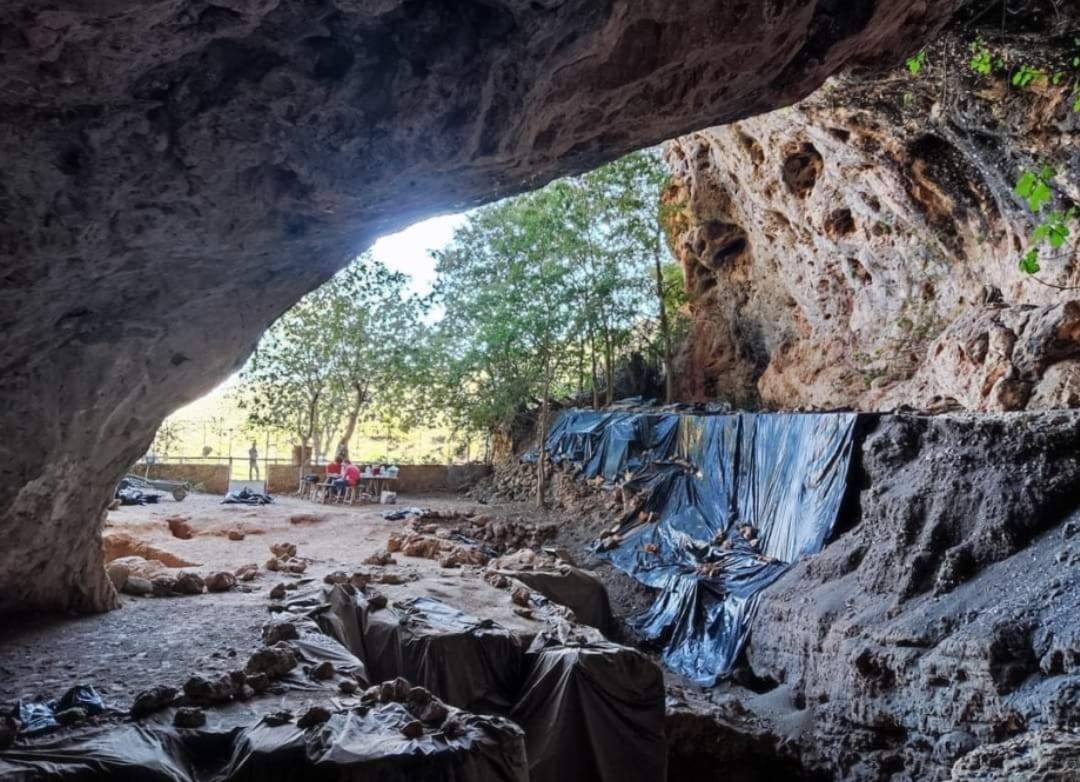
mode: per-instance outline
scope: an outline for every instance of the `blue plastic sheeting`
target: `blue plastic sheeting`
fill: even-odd
[[[665,664],[701,684],[710,685],[732,668],[746,641],[760,591],[780,577],[798,558],[820,551],[833,528],[846,490],[856,414],[736,414],[707,416],[567,410],[553,424],[545,447],[555,462],[580,468],[585,478],[603,477],[608,482],[621,483],[631,509],[621,522],[613,546],[600,546],[599,555],[661,593],[650,609],[630,620],[645,638],[661,644]],[[754,546],[738,530],[747,522],[756,529]]]

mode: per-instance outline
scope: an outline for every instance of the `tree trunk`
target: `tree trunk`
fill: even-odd
[[[665,403],[670,404],[673,400],[672,350],[670,328],[665,301],[661,261],[658,244],[660,239],[658,235],[657,246],[654,246],[654,258],[656,285],[663,352],[663,363],[665,379]]]
[[[537,495],[536,499],[538,508],[543,508],[545,504],[545,470],[547,426],[550,392],[550,358],[545,358],[543,393],[542,404],[538,429],[539,445],[539,453],[537,465]]]
[[[612,338],[609,331],[605,331],[604,338],[604,360],[606,380],[605,397],[605,403],[608,407],[614,402],[614,350]]]
[[[366,399],[366,390],[360,385],[354,386],[355,396],[353,405],[350,409],[346,421],[346,427],[340,439],[336,450],[335,457],[340,456],[343,460],[349,458],[349,449],[348,445],[351,439],[354,434],[360,410],[361,410]]]
[[[590,322],[588,336],[590,347],[591,369],[592,403],[593,410],[600,407],[599,400],[599,396],[597,372],[596,345],[595,336],[593,332],[592,324]]]

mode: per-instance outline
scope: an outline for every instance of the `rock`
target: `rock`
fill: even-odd
[[[465,735],[467,731],[465,723],[461,720],[460,716],[455,715],[446,719],[442,726],[442,733],[449,739],[454,739],[459,738]]]
[[[297,660],[291,648],[285,642],[279,642],[271,646],[256,651],[249,659],[244,671],[248,674],[264,673],[271,679],[277,678],[287,673],[297,665]]]
[[[308,564],[302,560],[294,559],[285,563],[285,570],[290,573],[297,574],[301,574],[305,572]]]
[[[268,646],[272,646],[278,642],[291,640],[300,637],[297,628],[293,622],[289,621],[276,621],[265,624],[262,628],[262,639],[264,644]]]
[[[157,597],[170,597],[176,595],[176,578],[169,575],[157,575],[151,581],[153,595]]]
[[[130,716],[134,719],[140,719],[168,707],[173,701],[177,694],[176,688],[168,686],[156,686],[148,690],[141,691],[136,695],[130,710]]]
[[[153,583],[147,579],[135,576],[130,576],[125,581],[122,591],[127,594],[131,595],[144,597],[152,594],[154,587]]]
[[[334,678],[336,672],[333,664],[329,661],[323,661],[311,668],[310,673],[311,678],[324,681]]]
[[[266,724],[272,727],[276,727],[290,723],[293,718],[292,712],[287,710],[280,710],[271,713],[264,716],[262,721]]]
[[[282,563],[276,558],[272,558],[267,560],[264,566],[266,570],[273,572],[281,571],[282,567]]]
[[[166,518],[166,522],[171,533],[174,537],[185,540],[190,539],[194,536],[194,532],[186,517],[177,517]]]
[[[208,591],[213,592],[224,592],[229,590],[236,586],[237,580],[233,574],[225,571],[219,571],[208,576],[205,583]]]
[[[69,726],[85,720],[88,716],[86,710],[80,707],[74,707],[58,711],[53,716],[61,726]]]
[[[346,679],[339,682],[338,687],[343,694],[350,695],[355,694],[359,688],[357,682],[347,679]]]
[[[364,594],[368,604],[369,610],[376,611],[384,609],[388,605],[388,600],[386,595],[370,587]]]
[[[296,557],[297,552],[297,548],[295,544],[288,542],[281,542],[270,545],[270,549],[275,558],[282,560],[287,560]]]
[[[252,563],[252,564],[243,565],[234,572],[234,574],[238,580],[245,582],[251,581],[257,576],[259,569],[257,564]]]
[[[176,593],[186,595],[193,595],[202,594],[205,586],[203,579],[198,574],[191,572],[182,572],[177,577],[173,589]]]
[[[385,585],[398,585],[406,583],[406,578],[399,573],[383,572],[385,573],[373,574],[372,579],[373,582]]]
[[[246,683],[252,690],[255,694],[260,694],[266,691],[269,687],[271,682],[266,673],[259,673],[250,674],[246,676]]]
[[[399,533],[392,533],[387,540],[386,551],[390,553],[401,551],[404,542],[405,536]]]
[[[499,573],[490,570],[484,577],[485,581],[497,589],[504,589],[508,587],[510,583],[509,579],[505,576]]]
[[[529,606],[531,594],[529,589],[522,586],[517,586],[511,592],[511,598],[512,602],[519,606],[525,607]]]
[[[324,576],[323,582],[327,584],[343,584],[349,582],[349,576],[345,573],[341,571],[335,571]]]
[[[237,689],[235,680],[229,674],[224,674],[211,678],[196,674],[190,677],[183,685],[183,692],[189,701],[197,705],[211,705],[229,702],[233,699]]]
[[[118,563],[110,563],[107,568],[108,577],[114,588],[119,591],[123,591],[127,581],[131,574],[130,567],[124,564]]]
[[[296,724],[300,728],[305,729],[319,725],[328,721],[331,716],[331,712],[324,707],[316,705],[311,707],[301,715]]]
[[[284,584],[277,584],[269,590],[269,597],[274,600],[280,600],[285,598],[287,591]]]
[[[231,541],[241,541],[245,539],[245,533],[239,530],[230,530],[227,534],[227,538]]]
[[[206,722],[206,716],[204,712],[201,708],[193,707],[184,707],[177,709],[174,718],[173,723],[175,727],[186,729],[192,729],[202,727]]]
[[[288,520],[290,524],[299,525],[315,524],[326,520],[326,516],[307,513],[297,514],[289,516]]]
[[[412,537],[404,543],[401,550],[404,555],[414,557],[432,559],[437,556],[442,546],[442,542],[435,538],[427,537]]]
[[[409,739],[417,739],[422,737],[424,733],[424,726],[419,720],[414,720],[407,723],[401,727],[400,731],[402,735]]]
[[[395,560],[388,551],[380,551],[369,556],[362,561],[362,564],[381,566],[397,564]]]

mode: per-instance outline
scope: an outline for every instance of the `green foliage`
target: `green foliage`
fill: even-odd
[[[969,64],[971,70],[978,74],[985,76],[989,75],[996,69],[1000,69],[1004,64],[999,58],[995,58],[984,40],[980,37],[973,42],[970,47],[972,54]]]
[[[1022,175],[1016,184],[1014,192],[1023,199],[1037,221],[1028,243],[1029,247],[1020,260],[1018,266],[1021,271],[1028,274],[1033,274],[1039,271],[1039,247],[1045,244],[1056,250],[1061,249],[1065,244],[1070,234],[1070,224],[1080,217],[1080,210],[1074,205],[1062,210],[1044,211],[1053,200],[1054,196],[1052,181],[1057,172],[1050,166],[1043,164],[1038,171],[1028,170]]]
[[[639,152],[582,176],[558,181],[538,191],[499,202],[474,211],[446,249],[436,253],[438,276],[436,298],[444,313],[442,319],[427,330],[421,352],[423,399],[430,413],[444,413],[457,431],[489,431],[509,428],[520,413],[540,400],[611,385],[619,359],[635,350],[657,356],[659,340],[657,286],[653,269],[663,247],[659,219],[659,194],[666,175],[655,152]],[[681,307],[681,270],[669,264],[660,271],[666,309]]]
[[[1026,201],[1029,209],[1034,213],[1038,213],[1051,199],[1053,195],[1051,181],[1055,175],[1054,168],[1044,164],[1038,172],[1030,170],[1025,172],[1015,185],[1014,192]]]
[[[915,76],[919,75],[923,68],[926,60],[926,50],[921,50],[915,55],[905,61],[905,66],[911,75]]]
[[[428,307],[427,301],[406,294],[407,276],[391,271],[366,254],[300,301],[271,326],[241,374],[242,386],[239,403],[252,426],[290,432],[305,445],[312,444],[317,455],[327,455],[333,440],[345,424],[344,434],[349,435],[363,409],[375,400],[403,392],[409,371],[412,342]]]
[[[1013,74],[1010,82],[1015,86],[1023,88],[1028,86],[1037,79],[1045,79],[1046,75],[1040,70],[1023,63]]]

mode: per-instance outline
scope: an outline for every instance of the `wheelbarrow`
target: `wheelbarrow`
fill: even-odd
[[[178,481],[158,480],[147,479],[133,474],[127,474],[120,484],[144,491],[154,489],[171,494],[175,501],[182,501],[191,489],[190,483]]]

